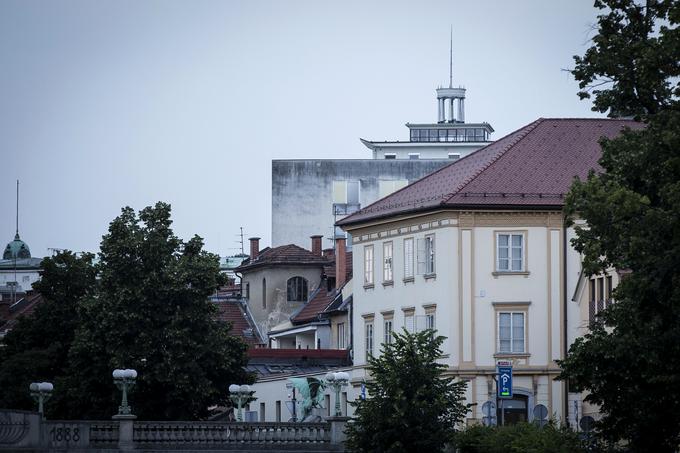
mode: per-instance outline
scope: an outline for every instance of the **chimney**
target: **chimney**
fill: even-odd
[[[312,244],[311,253],[317,256],[322,256],[322,235],[313,235],[312,237],[311,235]]]
[[[253,238],[249,238],[250,244],[250,259],[251,261],[255,259],[259,254],[259,237],[251,237]]]
[[[335,286],[339,289],[345,284],[346,272],[346,239],[343,237],[336,237],[335,242],[336,246],[336,250],[335,257],[336,261],[335,265],[336,271],[336,282]]]

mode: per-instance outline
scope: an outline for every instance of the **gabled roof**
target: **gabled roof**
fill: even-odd
[[[591,169],[602,170],[598,163],[601,155],[599,140],[603,137],[614,138],[625,128],[640,129],[644,124],[629,120],[607,119],[547,119],[541,118],[489,145],[476,151],[337,222],[338,225],[350,225],[395,215],[446,208],[540,209],[553,208],[561,209],[564,203],[564,197],[575,177],[585,179]]]
[[[230,334],[241,338],[251,347],[258,344],[264,344],[249,315],[242,305],[239,300],[233,299],[213,298],[212,302],[216,305],[217,309],[216,319],[223,322],[230,322],[232,326]]]
[[[298,313],[291,317],[291,322],[294,324],[299,324],[314,321],[319,319],[319,313],[323,312],[333,301],[337,293],[336,289],[328,292],[325,288],[325,279],[320,286],[312,295],[309,301]]]
[[[239,272],[246,271],[253,268],[263,266],[284,264],[289,265],[304,265],[323,266],[328,264],[328,258],[314,254],[310,251],[298,246],[294,244],[289,244],[272,248],[268,247],[262,250],[254,260],[247,259],[239,266],[234,271]]]

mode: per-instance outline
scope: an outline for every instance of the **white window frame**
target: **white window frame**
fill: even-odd
[[[343,322],[337,324],[337,348],[340,349],[346,349],[346,345],[345,340],[346,338],[345,323]]]
[[[526,327],[527,323],[527,311],[507,310],[497,312],[497,353],[502,354],[525,354],[527,351],[527,331]],[[510,346],[509,350],[502,350],[501,346],[504,339],[501,336],[501,317],[504,315],[509,315],[510,321],[510,337],[506,341],[510,341]],[[522,319],[522,350],[515,350],[515,339],[514,334],[515,327],[514,323],[516,318],[515,315],[521,315]]]
[[[436,275],[436,253],[435,234],[429,234],[418,240],[418,274],[427,277]]]
[[[385,283],[389,283],[393,282],[393,241],[383,242],[383,280]]]
[[[364,248],[364,286],[374,286],[374,245],[366,245]]]
[[[496,246],[496,256],[495,271],[501,273],[526,272],[526,236],[525,232],[495,232]],[[520,268],[514,268],[514,263],[517,259],[514,254],[519,249],[520,257]],[[513,237],[518,237],[522,240],[519,246],[513,245]],[[501,245],[501,236],[507,236],[508,240],[507,245]],[[507,261],[507,268],[503,269],[501,266],[501,260]],[[501,249],[505,249],[507,254],[505,258],[501,258]]]
[[[404,253],[404,280],[412,280],[414,277],[414,237],[404,239],[403,247]]]
[[[383,323],[384,331],[384,343],[387,344],[391,344],[392,342],[393,323],[393,319],[391,318],[389,319],[385,319]]]
[[[373,356],[374,338],[374,326],[373,321],[365,322],[365,346],[366,358]]]

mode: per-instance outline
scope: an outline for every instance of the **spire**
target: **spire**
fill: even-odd
[[[450,75],[449,88],[452,88],[452,26],[451,24],[450,35]]]
[[[18,227],[19,211],[19,181],[17,178],[16,185],[16,230],[15,239],[19,239]]]

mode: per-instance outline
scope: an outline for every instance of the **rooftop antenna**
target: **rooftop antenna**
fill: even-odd
[[[449,88],[452,88],[452,26],[451,24],[450,35],[450,77]]]
[[[19,181],[17,178],[16,185],[16,237],[18,238],[19,235],[18,230],[19,208]]]

